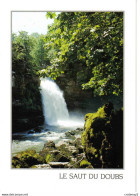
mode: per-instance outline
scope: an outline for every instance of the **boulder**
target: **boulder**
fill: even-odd
[[[73,131],[69,131],[65,133],[65,136],[68,138],[74,138],[74,136],[76,133],[76,131],[72,130]]]
[[[76,131],[83,132],[85,130],[82,128],[77,128]]]
[[[44,144],[44,148],[55,148],[55,143],[52,141],[48,141],[48,142]]]
[[[47,141],[49,142],[45,143],[43,149],[39,152],[40,156],[42,156],[46,161],[46,156],[52,152],[54,150],[56,150],[55,143],[52,141]]]
[[[90,113],[85,116],[85,120],[84,131],[82,135],[82,143],[87,160],[91,163],[94,168],[122,168],[123,158],[122,154],[123,150],[123,117],[122,112],[115,112],[113,109],[113,105],[110,103],[106,103],[103,107],[99,108],[97,112],[95,113]]]
[[[34,165],[38,164],[42,164],[46,161],[42,158],[44,157],[41,157],[38,153],[37,154],[35,150],[26,150],[28,151],[24,151],[19,153],[12,158],[12,167],[15,168],[28,168]]]

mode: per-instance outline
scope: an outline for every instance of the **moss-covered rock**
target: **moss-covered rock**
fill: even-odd
[[[12,168],[28,168],[34,165],[38,164],[42,164],[46,161],[38,154],[37,154],[35,150],[27,150],[29,151],[24,151],[19,153],[15,156],[12,159]]]
[[[69,149],[69,145],[65,144],[63,144],[59,146],[58,145],[58,149],[61,153],[62,154],[67,157],[68,157],[72,156],[72,152],[70,148]]]
[[[80,168],[80,163],[83,158],[86,158],[83,152],[83,146],[82,148],[80,138],[75,139],[77,140],[71,141],[71,143],[64,144],[58,145],[60,146],[55,146],[55,148],[49,148],[43,149],[46,151],[41,151],[45,153],[40,155],[45,155],[46,163],[50,164],[51,163],[57,162],[64,163],[65,162],[69,163],[69,167],[76,168]]]
[[[42,150],[39,154],[46,160],[46,163],[53,162],[69,162],[70,160],[70,156],[72,155],[72,151],[71,153],[67,148],[67,145],[66,144],[62,144],[62,145],[56,147],[54,142],[52,141],[47,142],[45,145],[44,143],[44,148]]]
[[[56,151],[51,151],[47,153],[46,158],[46,163],[55,162],[69,162],[70,160],[70,158],[69,157],[64,155],[63,153],[62,155],[60,151],[54,152]]]
[[[86,154],[87,160],[91,163],[94,168],[122,168],[123,156],[122,158],[123,146],[123,118],[122,111],[118,112],[114,112],[112,103],[108,103],[103,106],[103,107],[99,108],[97,112],[95,113],[90,113],[85,116],[85,120],[84,131],[82,135],[82,144],[84,148],[84,150]]]
[[[47,141],[49,142],[45,143],[43,148],[40,152],[39,155],[40,153],[40,157],[41,155],[46,161],[46,157],[49,153],[50,155],[50,152],[56,150],[55,143],[52,141]]]
[[[86,160],[82,160],[80,163],[80,168],[92,168],[92,167],[91,163]]]
[[[76,149],[77,149],[79,154],[82,153],[83,153],[83,148],[81,140],[81,136],[80,138],[76,138],[72,143],[72,145],[74,145]]]

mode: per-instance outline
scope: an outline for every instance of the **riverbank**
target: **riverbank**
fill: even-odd
[[[90,113],[85,115],[85,121],[84,128],[80,128],[63,132],[63,139],[61,138],[55,143],[54,141],[50,140],[45,143],[41,150],[37,152],[33,149],[29,149],[25,151],[19,152],[14,155],[12,159],[12,167],[15,168],[123,168],[123,109],[117,110],[119,111],[114,110],[113,104],[109,102],[100,108],[94,113]]]
[[[93,168],[91,164],[87,161],[83,148],[81,141],[81,134],[83,133],[84,129],[80,128],[75,129],[77,130],[72,130],[65,132],[65,135],[67,140],[63,141],[59,141],[56,145],[53,141],[49,141],[44,144],[44,146],[40,152],[36,152],[35,150],[28,150],[17,153],[12,159],[12,167],[15,168]]]

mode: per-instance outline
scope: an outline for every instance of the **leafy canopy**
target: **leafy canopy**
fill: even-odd
[[[47,17],[54,18],[54,23],[50,26],[45,42],[45,49],[51,65],[46,69],[40,71],[39,74],[41,75],[48,76],[55,79],[64,73],[70,77],[74,77],[78,84],[82,86],[83,89],[93,89],[94,95],[103,95],[114,94],[118,95],[123,93],[123,12],[62,12],[56,16],[55,13],[51,13],[47,13]]]

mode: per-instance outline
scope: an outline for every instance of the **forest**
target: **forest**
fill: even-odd
[[[12,167],[17,168],[40,168],[36,165],[47,164],[46,168],[123,168],[123,12],[47,12],[45,17],[55,20],[49,27],[45,35],[36,33],[28,34],[28,32],[20,31],[19,34],[12,33],[12,123],[13,145],[25,141],[20,135],[16,136],[16,133],[27,133],[26,138],[37,133],[40,134],[46,130],[47,134],[53,130],[49,127],[44,129],[44,121],[45,117],[42,103],[41,86],[41,78],[49,78],[56,83],[63,92],[64,98],[66,102],[68,110],[72,111],[75,109],[85,111],[84,116],[85,121],[82,127],[77,127],[73,130],[69,129],[65,130],[65,137],[70,138],[69,144],[64,142],[60,145],[56,145],[54,141],[47,140],[42,150],[36,150],[29,148],[13,153],[12,163]],[[78,138],[74,135],[81,135]]]

